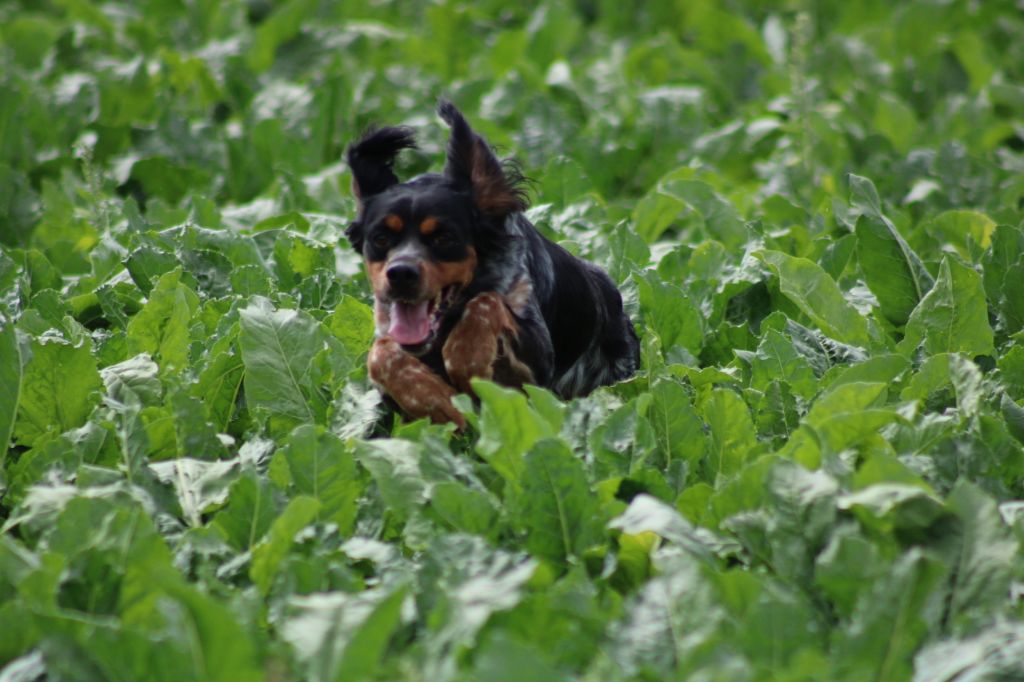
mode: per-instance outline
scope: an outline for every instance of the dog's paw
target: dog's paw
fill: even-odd
[[[457,392],[441,378],[416,358],[403,351],[398,343],[392,339],[386,337],[375,340],[369,354],[367,363],[370,379],[394,400],[405,414],[414,419],[427,417],[435,423],[454,422],[460,430],[465,428],[465,418],[452,404],[451,399]]]
[[[495,292],[485,292],[475,297],[466,304],[462,317],[449,336],[442,349],[445,369],[451,381],[459,390],[472,395],[470,380],[475,377],[490,380],[494,377],[495,364],[499,357],[510,351],[508,340],[516,335],[517,326],[502,296]]]

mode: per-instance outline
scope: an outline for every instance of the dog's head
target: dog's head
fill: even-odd
[[[388,127],[369,133],[349,148],[346,157],[352,172],[352,188],[359,205],[358,216],[346,232],[353,247],[363,255],[375,297],[376,322],[379,334],[388,335],[412,353],[424,353],[434,346],[444,316],[460,307],[486,253],[500,238],[508,214],[526,209],[526,202],[520,176],[513,167],[503,166],[484,139],[472,130],[460,112],[449,102],[441,102],[438,112],[451,129],[444,173],[422,175],[401,184],[392,169],[398,152],[415,146],[412,132],[408,128]]]

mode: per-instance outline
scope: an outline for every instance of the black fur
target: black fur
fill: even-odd
[[[361,139],[348,150],[355,192],[359,200],[359,215],[346,233],[352,245],[370,264],[383,261],[400,248],[437,263],[458,263],[474,252],[478,262],[471,283],[458,291],[457,297],[443,313],[435,335],[422,347],[407,349],[447,380],[440,351],[444,340],[461,317],[465,303],[486,290],[505,294],[520,329],[512,352],[533,370],[535,381],[565,398],[590,393],[594,388],[630,377],[639,366],[639,345],[633,325],[623,310],[621,297],[610,278],[599,267],[575,257],[540,234],[523,213],[527,206],[522,177],[516,167],[500,161],[452,103],[441,101],[437,112],[451,127],[444,174],[424,174],[400,184],[391,166],[398,151],[415,146],[411,132],[405,128],[382,128]],[[443,226],[444,239],[422,235],[415,227],[428,216],[438,218]],[[383,225],[388,217],[400,216],[405,226],[401,231]],[[377,291],[378,306],[385,305],[386,294]]]

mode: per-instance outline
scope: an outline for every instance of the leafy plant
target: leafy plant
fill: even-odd
[[[698,2],[380,3],[218,1],[13,1],[0,6],[0,528],[0,679],[574,679],[1011,680],[1024,676],[1022,591],[1024,526],[1024,23],[1014,2]],[[479,404],[460,399],[470,430],[391,420],[363,369],[374,326],[367,281],[342,232],[355,213],[342,149],[369,123],[416,125],[423,148],[400,159],[403,176],[435,167],[445,133],[429,114],[441,94],[454,98],[491,142],[520,158],[533,181],[531,218],[545,234],[609,270],[643,339],[642,370],[631,380],[566,403],[539,387],[520,392],[478,381]]]

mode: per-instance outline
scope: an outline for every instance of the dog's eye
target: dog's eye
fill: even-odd
[[[375,248],[383,250],[388,248],[390,244],[390,236],[383,233],[379,233],[372,237],[371,242]]]
[[[433,242],[436,247],[443,248],[452,247],[455,243],[455,238],[449,231],[439,231],[434,234]]]

